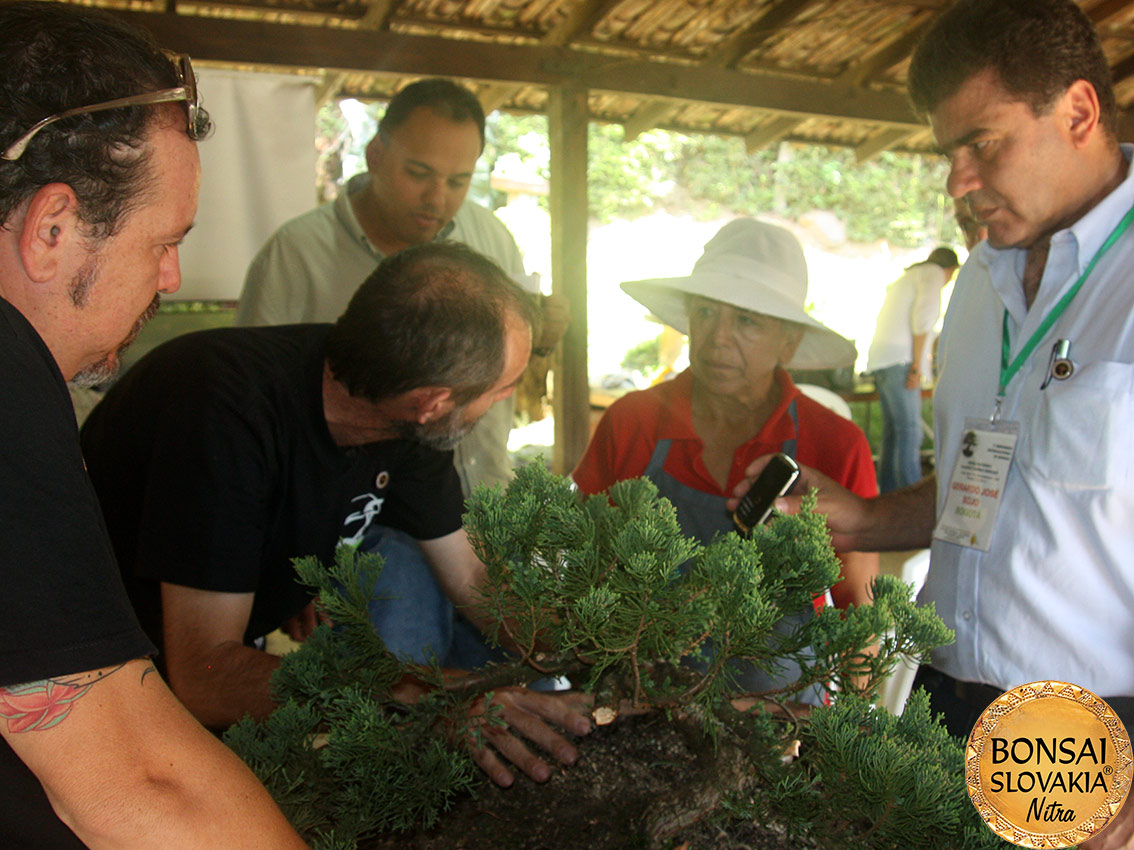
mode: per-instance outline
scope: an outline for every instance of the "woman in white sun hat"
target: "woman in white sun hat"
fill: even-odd
[[[573,477],[585,494],[601,492],[617,481],[646,475],[675,506],[684,532],[707,542],[716,533],[733,529],[725,503],[753,459],[781,450],[864,497],[878,494],[874,468],[866,437],[857,426],[800,393],[785,370],[787,366],[809,369],[849,366],[857,356],[853,344],[806,314],[807,269],[801,246],[788,230],[749,218],[729,222],[710,240],[690,276],[626,282],[621,287],[667,324],[689,335],[689,368],[670,382],[624,396],[606,410]],[[877,574],[877,553],[841,553],[844,580],[831,589],[837,606],[867,602],[869,581]],[[797,672],[785,671],[775,680],[746,674],[741,684],[753,691],[795,680]]]

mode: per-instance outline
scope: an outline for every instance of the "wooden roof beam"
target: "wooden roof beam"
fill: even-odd
[[[486,115],[500,108],[513,98],[520,90],[522,86],[511,84],[490,84],[478,94],[478,98]]]
[[[1113,81],[1116,86],[1134,74],[1134,54],[1131,54],[1118,62],[1112,66],[1111,71]]]
[[[315,93],[315,103],[317,112],[324,105],[339,94],[348,75],[341,72],[324,72],[322,80]]]
[[[733,68],[746,55],[755,49],[777,31],[817,4],[818,0],[778,0],[771,4],[766,12],[746,27],[723,41],[706,61],[705,66],[719,68]],[[646,101],[624,125],[625,141],[631,141],[647,130],[653,129],[672,108],[672,104],[665,101]]]
[[[856,163],[862,163],[892,147],[917,132],[909,128],[900,127],[896,128],[883,128],[872,133],[854,149]]]
[[[598,22],[614,8],[620,4],[621,0],[585,0],[570,8],[565,17],[539,40],[543,46],[558,47],[566,45],[582,34],[589,34]]]
[[[747,152],[751,155],[768,144],[780,140],[789,134],[806,119],[802,116],[782,115],[767,120],[762,123],[753,131],[744,137]]]
[[[1126,11],[1130,5],[1130,0],[1105,0],[1098,4],[1087,13],[1090,19],[1097,25],[1101,23],[1118,12]]]
[[[368,29],[388,29],[390,20],[398,5],[397,0],[370,0],[366,5],[366,13],[358,21],[358,25]]]
[[[366,11],[360,21],[360,26],[373,30],[384,30],[388,28],[389,21],[398,6],[397,0],[369,0]]]
[[[757,71],[739,71],[628,59],[584,51],[519,44],[504,45],[382,31],[356,30],[254,21],[120,11],[113,14],[151,31],[160,43],[200,60],[411,75],[447,76],[520,85],[552,86],[572,83],[593,90],[626,93],[656,98],[758,108],[766,111],[799,115],[803,103],[807,114],[839,120],[859,120],[877,124],[922,127],[904,96],[891,91],[868,89],[840,90],[828,84]]]
[[[714,50],[714,56],[708,61],[717,67],[732,68],[749,53],[756,49],[778,31],[788,25],[802,14],[818,4],[821,0],[777,0],[769,5],[765,13],[739,32],[725,40]]]
[[[861,62],[853,64],[835,81],[836,85],[848,87],[858,87],[897,64],[909,56],[920,40],[923,34],[929,27],[931,20],[924,20],[912,29],[905,32],[878,49]]]
[[[674,108],[672,102],[661,100],[650,100],[642,104],[629,119],[623,123],[624,135],[624,142],[631,142],[644,132],[656,127],[661,120]]]

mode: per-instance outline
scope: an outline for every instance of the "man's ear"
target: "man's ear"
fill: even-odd
[[[377,171],[379,167],[386,150],[385,142],[379,132],[371,140],[368,144],[365,150],[365,158],[367,165],[368,171]]]
[[[41,188],[33,195],[26,208],[19,236],[19,248],[21,260],[27,277],[37,283],[47,282],[57,274],[69,248],[75,241],[86,242],[81,232],[77,198],[71,186],[60,183],[53,183]]]
[[[448,413],[455,406],[449,388],[439,387],[418,387],[407,394],[411,400],[414,419],[419,425],[435,420]]]
[[[1059,101],[1066,117],[1065,125],[1072,143],[1077,147],[1083,147],[1093,136],[1101,121],[1101,112],[1097,93],[1093,85],[1085,79],[1079,79],[1070,85]]]

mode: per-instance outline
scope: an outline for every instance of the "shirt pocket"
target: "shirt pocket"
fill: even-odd
[[[1030,468],[1049,484],[1067,489],[1107,489],[1126,485],[1129,480],[1131,450],[1134,445],[1131,431],[1134,423],[1134,364],[1102,361],[1078,366],[1074,374],[1064,381],[1053,380],[1040,392],[1031,426],[1025,424],[1030,438],[1021,447],[1020,466]]]

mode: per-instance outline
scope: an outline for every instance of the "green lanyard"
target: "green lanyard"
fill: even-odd
[[[1134,208],[1131,208],[1111,233],[1091,260],[1082,274],[1065,295],[1061,298],[1044,319],[1011,363],[1009,363],[1010,350],[1009,315],[1006,308],[1003,320],[1000,377],[997,404],[997,412],[1004,397],[1007,385],[1078,293],[1097,263],[1130,226],[1134,218]]]

